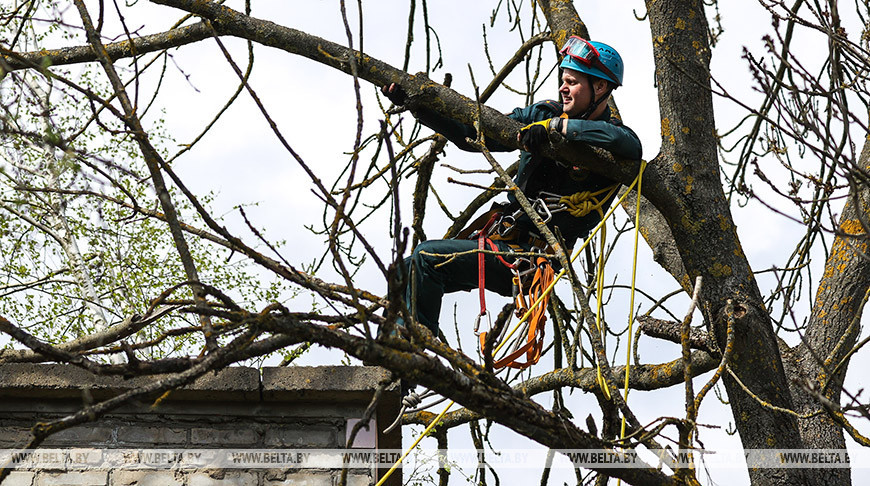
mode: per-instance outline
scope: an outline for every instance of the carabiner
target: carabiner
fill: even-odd
[[[506,237],[514,227],[516,222],[515,218],[511,215],[503,215],[500,219],[497,224],[497,233],[502,237]]]
[[[534,201],[533,207],[538,214],[543,220],[544,224],[548,223],[552,218],[552,214],[549,208],[544,200],[539,198]]]
[[[561,203],[563,196],[553,193],[544,191],[540,191],[538,194],[539,199],[544,201],[551,214],[554,214],[560,212],[567,211],[568,208],[565,204]]]
[[[545,191],[538,191],[538,197],[545,200],[547,202],[558,202],[563,196],[558,194]]]
[[[474,327],[474,332],[476,336],[480,336],[479,327],[481,318],[486,314],[488,325],[488,329],[492,330],[492,325],[491,316],[489,310],[487,310],[477,315],[475,320]]]

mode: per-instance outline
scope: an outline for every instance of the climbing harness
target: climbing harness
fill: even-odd
[[[488,321],[489,329],[492,329],[492,321],[485,302],[485,255],[483,251],[487,245],[494,251],[499,251],[492,239],[502,239],[507,242],[514,240],[508,235],[514,228],[512,222],[507,222],[502,214],[494,213],[478,233],[478,261],[480,313],[475,319],[474,330],[480,341],[481,350],[484,350],[488,331],[480,332],[480,320],[485,316]],[[514,273],[513,284],[517,316],[521,316],[530,309],[523,288],[523,281],[529,273],[534,272],[529,288],[528,301],[533,303],[553,279],[553,270],[548,260],[542,256],[536,259],[534,267],[524,271],[519,270],[523,263],[529,263],[529,259],[519,257],[512,263],[507,262],[501,255],[495,254],[499,261]],[[518,369],[524,369],[538,362],[542,353],[546,315],[546,300],[528,318],[527,340],[525,344],[519,344],[505,357],[493,363],[496,369],[507,367]],[[521,362],[516,360],[525,353],[527,361]],[[514,249],[522,249],[517,245],[508,243]],[[512,220],[516,221],[514,216],[508,216]]]
[[[494,369],[505,368],[524,369],[538,362],[543,348],[547,308],[549,301],[549,293],[544,291],[554,279],[554,272],[548,258],[537,257],[533,261],[521,257],[510,263],[497,253],[498,260],[513,272],[513,286],[517,318],[528,314],[523,330],[527,340],[523,343],[518,339],[508,354],[494,362]],[[475,320],[474,331],[479,338],[481,353],[484,349],[488,331],[480,332],[480,322],[483,317],[487,318],[490,330],[493,324],[485,302],[484,250],[487,244],[494,251],[498,250],[492,240],[527,243],[532,245],[532,253],[549,249],[547,242],[530,232],[522,236],[517,234],[516,220],[525,213],[520,209],[511,214],[490,211],[488,221],[477,231],[480,311]],[[546,225],[556,213],[565,212],[576,218],[584,217],[595,210],[604,219],[603,205],[618,191],[619,183],[594,191],[584,191],[566,196],[541,191],[531,205]],[[599,381],[605,394],[609,397],[609,393],[598,370]],[[542,301],[534,308],[530,308],[530,304],[537,301],[540,296]],[[515,249],[521,249],[518,245],[507,243]],[[525,353],[526,361],[517,361]],[[504,343],[503,334],[497,340]],[[523,265],[529,267],[524,271],[520,270]]]
[[[618,201],[610,207],[605,214],[602,208],[603,203],[593,205],[584,215],[593,210],[598,210],[603,217],[584,240],[583,244],[575,250],[569,261],[574,262],[599,231],[605,232],[604,226],[607,220],[637,185],[637,202],[635,218],[635,238],[629,318],[629,335],[632,335],[632,315],[634,303],[636,269],[637,263],[637,248],[639,224],[640,198],[642,175],[646,166],[646,162],[642,160],[637,178],[632,183]],[[528,320],[537,308],[543,312],[546,308],[546,300],[557,282],[568,272],[564,267],[543,289],[540,295],[536,295],[533,302],[520,320],[494,350],[493,355],[497,354],[524,322]],[[429,424],[414,442],[375,485],[382,486],[404,460],[441,420],[455,403],[452,399],[446,406]],[[601,294],[603,287],[603,271],[600,267],[599,274],[597,323],[598,331],[601,332],[600,320]],[[627,400],[630,368],[631,345],[629,339],[629,347],[625,375],[625,397]],[[609,194],[601,200],[606,201],[618,189],[618,184],[586,196],[595,198],[606,190]],[[598,381],[609,398],[609,390],[598,367]],[[566,205],[570,202],[578,207],[577,201],[581,201],[580,197],[574,200],[563,202],[560,197],[558,204]],[[623,416],[621,435],[624,437],[625,427],[625,420]],[[544,205],[552,215],[552,210],[544,200]],[[489,220],[494,220],[493,216],[488,213]],[[486,339],[481,338],[481,347]],[[484,284],[481,280],[481,290]],[[519,216],[510,215],[515,218]]]

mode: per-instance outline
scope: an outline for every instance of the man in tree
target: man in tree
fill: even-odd
[[[641,159],[641,144],[636,134],[611,113],[607,100],[614,89],[622,85],[623,63],[619,54],[609,45],[572,36],[560,51],[562,72],[559,92],[563,103],[550,100],[539,102],[524,108],[516,108],[508,116],[527,125],[519,132],[518,139],[523,147],[515,182],[548,222],[550,229],[557,228],[568,249],[597,224],[615,196],[619,183],[576,167],[568,167],[539,153],[549,145],[551,135],[600,147],[621,158]],[[482,233],[490,239],[489,248],[504,254],[519,251],[547,251],[547,244],[529,217],[522,211],[513,194],[509,193],[509,202],[486,214],[461,233],[457,239],[431,240],[419,244],[405,263],[411,274],[404,298],[417,320],[437,335],[439,327],[438,319],[444,293],[477,288],[480,282],[477,250],[479,242],[467,236]],[[457,122],[424,108],[411,110],[423,124],[443,135],[463,150],[476,151],[465,139],[477,137],[474,128]],[[484,257],[484,281],[487,289],[505,296],[511,296],[513,272],[502,257],[488,253]],[[402,86],[391,84],[382,88],[382,92],[396,105],[404,105],[407,97]],[[514,149],[489,141],[486,148],[491,151],[509,151]]]

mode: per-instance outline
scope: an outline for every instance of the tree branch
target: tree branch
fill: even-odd
[[[169,30],[158,34],[148,35],[119,42],[105,44],[106,53],[111,61],[130,57],[195,43],[211,36],[210,30],[204,21],[192,25]],[[44,50],[33,52],[17,53],[0,49],[7,70],[18,70],[31,68],[35,65],[45,67],[95,62],[99,60],[98,52],[90,45],[65,48]]]

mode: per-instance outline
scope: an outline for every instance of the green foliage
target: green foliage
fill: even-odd
[[[28,70],[9,73],[0,81],[0,247],[0,315],[49,343],[66,342],[147,312],[153,301],[163,292],[188,280],[167,224],[153,214],[161,212],[139,148],[120,121],[105,110],[97,112],[105,101],[89,99],[84,90],[110,101],[110,85],[96,64],[77,68],[75,78],[76,89],[59,79],[72,75],[64,70],[43,65],[41,71]],[[261,277],[250,261],[215,243],[187,233],[186,238],[201,281],[222,289],[241,306],[259,308],[293,296],[282,281]],[[197,351],[203,345],[200,331],[165,337],[169,329],[200,326],[194,315],[172,312],[139,332],[131,343],[158,342],[139,353],[142,359]],[[37,50],[46,39],[73,38],[82,34],[51,21],[39,29],[24,24],[17,50]],[[150,140],[161,152],[175,142],[158,119],[146,127]],[[197,227],[199,220],[191,204],[177,191],[170,191],[182,221]],[[189,286],[181,286],[170,294],[172,301],[192,299]],[[0,26],[0,38],[6,38],[20,26],[15,22]],[[46,16],[55,15],[50,3],[42,6]],[[207,195],[199,201],[208,208],[212,197]]]

